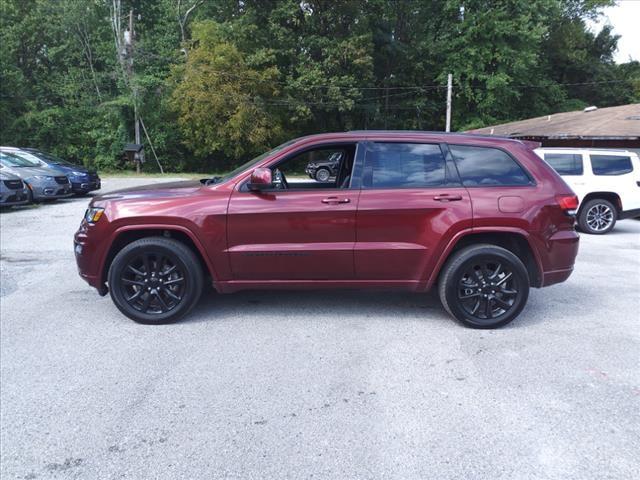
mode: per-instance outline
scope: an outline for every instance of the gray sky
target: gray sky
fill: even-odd
[[[591,23],[591,28],[597,33],[605,23],[610,23],[613,27],[613,32],[621,36],[618,43],[618,50],[614,56],[616,63],[623,63],[629,61],[629,56],[634,60],[640,60],[640,0],[618,0],[617,5],[603,10],[603,15],[598,23]]]

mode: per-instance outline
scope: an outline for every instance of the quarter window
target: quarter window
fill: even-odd
[[[507,153],[497,148],[472,146],[450,145],[450,149],[454,158],[464,186],[512,186],[529,185],[533,182],[520,165]]]
[[[630,156],[610,155],[590,155],[593,173],[596,175],[622,175],[633,171],[631,160]]]
[[[583,163],[581,154],[571,154],[549,153],[544,153],[544,159],[559,175],[583,175]]]
[[[373,143],[367,152],[363,176],[363,187],[368,188],[415,188],[439,186],[445,184],[445,159],[439,145],[433,144],[379,143]]]

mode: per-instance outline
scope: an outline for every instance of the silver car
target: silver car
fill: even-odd
[[[37,201],[50,200],[72,196],[72,191],[71,184],[67,176],[63,174],[60,170],[49,167],[40,167],[25,159],[19,156],[5,152],[0,151],[0,164],[7,169],[11,173],[21,178],[28,188],[28,197],[30,201]]]
[[[28,190],[23,181],[17,176],[6,171],[6,168],[2,167],[0,171],[0,207],[26,204],[29,201]]]

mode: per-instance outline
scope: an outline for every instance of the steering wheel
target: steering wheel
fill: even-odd
[[[280,184],[280,189],[287,189],[290,187],[289,186],[284,173],[278,169],[274,170],[274,175],[276,179],[276,182]]]

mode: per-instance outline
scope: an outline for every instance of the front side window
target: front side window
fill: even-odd
[[[346,144],[348,145],[324,146],[304,151],[286,159],[272,168],[274,188],[283,189],[349,188],[354,156],[356,148],[356,144]]]
[[[610,155],[590,155],[593,173],[596,175],[620,175],[632,172],[633,170],[630,156]]]
[[[445,159],[439,145],[435,144],[378,143],[374,143],[367,152],[363,176],[363,188],[417,188],[439,186],[445,184]]]
[[[473,146],[449,145],[450,149],[454,158],[464,186],[519,186],[532,184],[531,179],[519,164],[507,153],[497,148]]]
[[[548,153],[544,153],[544,159],[559,175],[583,175],[583,163],[581,154]]]

